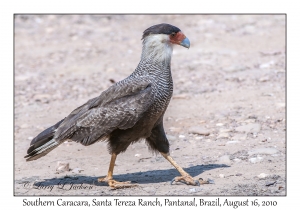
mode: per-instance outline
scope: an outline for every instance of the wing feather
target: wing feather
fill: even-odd
[[[132,82],[126,82],[122,81],[112,86],[98,97],[92,99],[80,107],[74,110],[62,123],[55,134],[57,141],[63,140],[69,138],[84,145],[89,145],[108,135],[115,129],[127,129],[133,127],[148,109],[153,102],[154,97],[150,81],[142,80],[137,81],[132,79]]]

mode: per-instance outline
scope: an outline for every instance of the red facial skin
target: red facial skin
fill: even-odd
[[[177,33],[173,35],[174,34],[169,35],[170,39],[170,41],[172,44],[176,44],[180,45],[180,43],[187,37],[180,31],[178,32]]]

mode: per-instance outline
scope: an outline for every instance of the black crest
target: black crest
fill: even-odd
[[[176,33],[180,31],[180,29],[172,25],[164,23],[160,24],[154,25],[150,27],[143,32],[143,36],[142,39],[143,39],[147,36],[151,34],[169,34],[167,35],[174,33],[172,32]]]

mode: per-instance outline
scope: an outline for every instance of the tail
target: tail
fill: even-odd
[[[60,125],[63,121],[64,119],[54,125],[48,128],[42,132],[38,135],[31,141],[30,146],[27,151],[27,155],[23,158],[27,158],[26,161],[30,161],[35,160],[46,155],[47,154],[61,144],[61,142],[57,142],[54,138],[54,133],[55,135],[56,130]]]

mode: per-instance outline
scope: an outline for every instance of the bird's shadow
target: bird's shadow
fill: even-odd
[[[164,170],[153,170],[141,172],[130,173],[122,174],[118,174],[114,175],[114,179],[118,181],[129,181],[140,184],[157,183],[166,182],[170,181],[175,177],[180,175],[176,169],[166,169]],[[69,184],[71,183],[75,185],[87,184],[91,185],[102,186],[108,186],[104,183],[100,183],[96,180],[100,177],[80,175],[76,174],[77,175],[66,176],[59,178],[45,179],[42,181],[33,182],[35,186],[43,186],[58,185]],[[197,176],[205,171],[206,171],[218,168],[230,167],[228,165],[222,164],[210,164],[206,165],[198,165],[185,168],[185,171],[193,177]],[[210,177],[200,177],[204,179]]]

